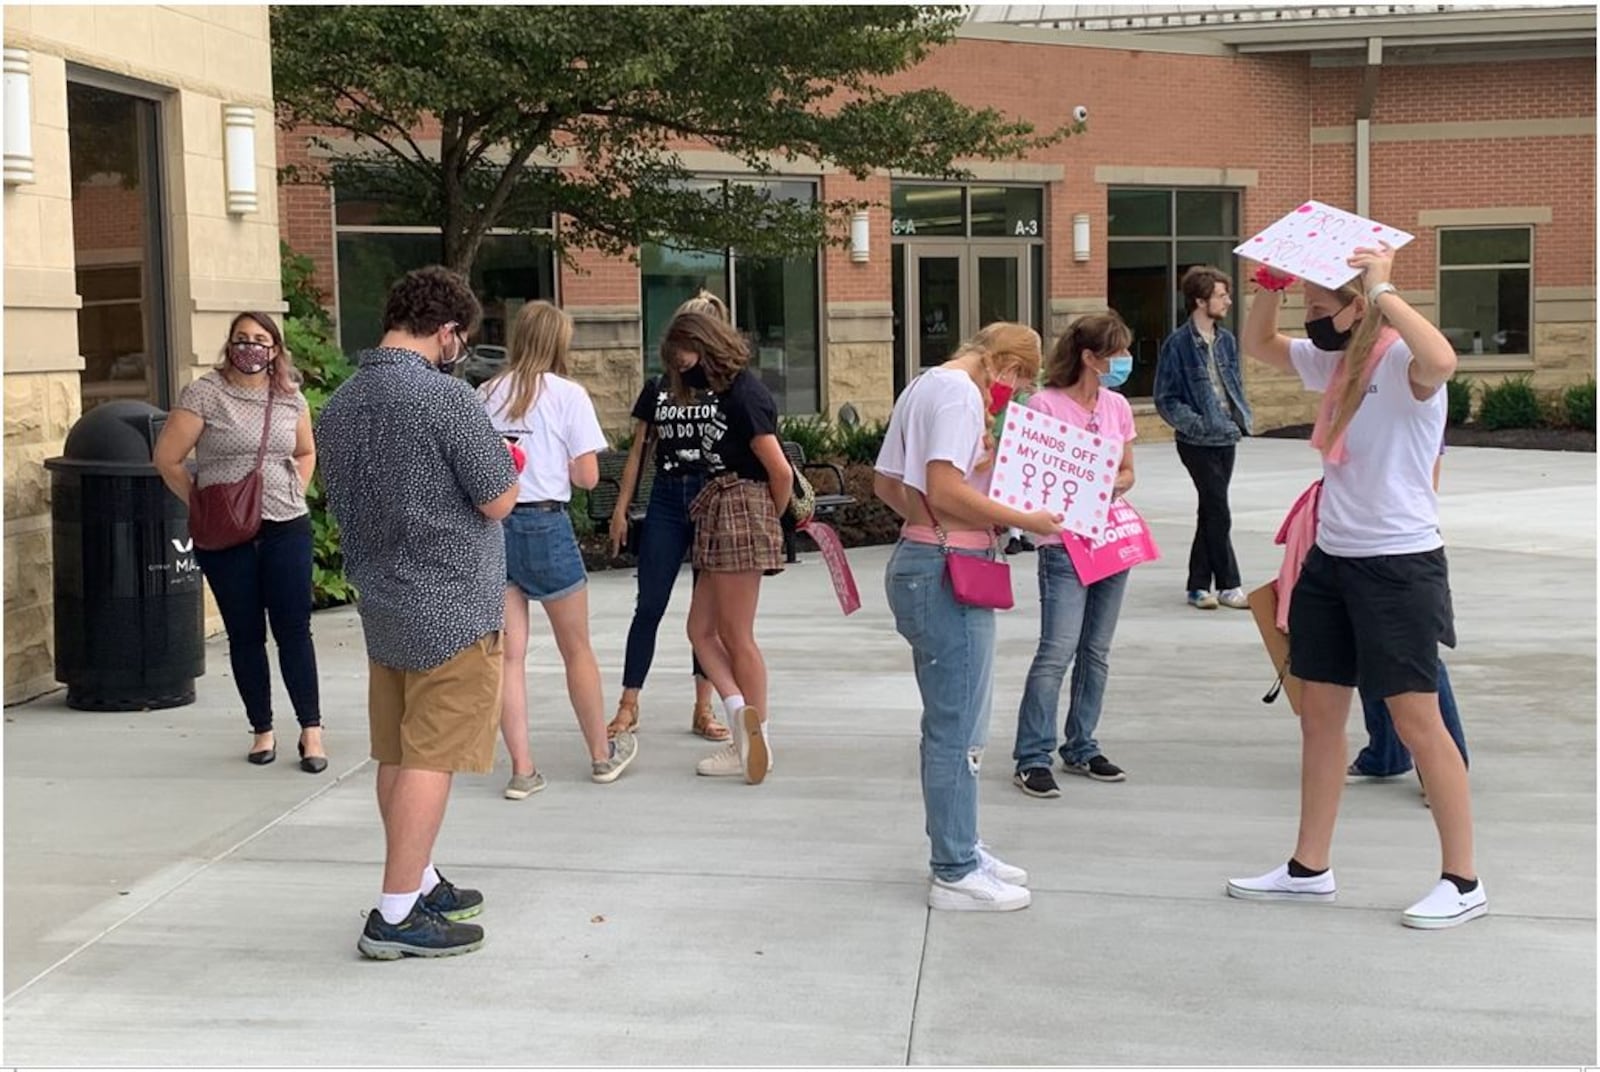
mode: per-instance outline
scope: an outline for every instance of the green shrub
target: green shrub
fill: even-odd
[[[1458,426],[1465,424],[1470,419],[1473,390],[1473,382],[1464,378],[1454,377],[1446,383],[1447,397],[1447,420],[1449,425]]]
[[[839,427],[834,434],[834,449],[847,462],[871,465],[875,463],[882,446],[888,426],[886,422],[878,421],[859,425],[854,428]]]
[[[593,534],[595,527],[588,511],[589,493],[587,489],[573,487],[568,513],[576,536],[581,539]]]
[[[1561,397],[1566,420],[1572,427],[1594,432],[1596,428],[1596,381],[1592,376],[1584,383],[1568,387]]]
[[[833,452],[834,434],[830,421],[824,416],[805,417],[784,417],[779,420],[780,439],[797,443],[803,450],[808,460],[824,458]]]
[[[1478,420],[1483,427],[1489,430],[1531,428],[1540,425],[1542,416],[1540,401],[1532,386],[1530,376],[1525,375],[1509,378],[1497,385],[1483,389]]]
[[[310,280],[313,269],[310,259],[296,254],[285,244],[280,242],[282,290],[290,309],[283,325],[286,346],[299,373],[313,423],[318,417],[329,396],[353,373],[354,367],[331,337],[332,323],[321,303],[323,297]],[[344,575],[339,528],[328,509],[320,472],[316,473],[305,494],[313,530],[313,604],[320,609],[348,603],[357,595],[354,587]]]

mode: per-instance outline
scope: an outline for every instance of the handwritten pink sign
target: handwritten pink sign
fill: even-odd
[[[1156,560],[1161,557],[1146,522],[1128,502],[1119,499],[1110,510],[1109,523],[1100,538],[1093,540],[1065,535],[1063,543],[1081,583],[1086,586],[1142,563]]]
[[[848,616],[860,608],[861,602],[857,586],[841,541],[836,532],[831,526],[813,519],[798,526],[798,531],[806,533],[817,545],[826,564],[838,599],[844,614]]]
[[[1242,257],[1335,290],[1357,276],[1360,272],[1346,263],[1358,247],[1377,247],[1380,240],[1397,249],[1413,241],[1414,235],[1311,199],[1302,204],[1258,234],[1235,247],[1233,252]]]
[[[1046,414],[1012,403],[1007,409],[991,479],[989,497],[1024,512],[1046,509],[1063,516],[1065,530],[1095,539],[1106,528],[1110,497],[1123,450],[1122,439],[1085,431]]]

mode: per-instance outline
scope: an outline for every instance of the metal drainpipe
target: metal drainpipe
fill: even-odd
[[[1382,60],[1383,42],[1381,37],[1371,37],[1367,42],[1366,65],[1363,72],[1363,79],[1358,99],[1355,123],[1355,160],[1356,214],[1370,219],[1371,141],[1371,116],[1377,93],[1379,70]]]

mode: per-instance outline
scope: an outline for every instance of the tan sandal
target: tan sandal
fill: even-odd
[[[607,738],[613,738],[622,732],[637,732],[639,724],[639,709],[636,701],[620,700],[616,715],[607,728]]]
[[[718,721],[713,707],[709,703],[695,706],[691,732],[710,741],[727,741],[731,735],[729,729]]]

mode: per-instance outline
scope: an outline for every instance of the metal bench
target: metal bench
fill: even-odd
[[[781,445],[786,457],[794,467],[810,480],[815,491],[816,506],[815,517],[824,518],[847,506],[855,504],[856,499],[848,493],[845,474],[839,465],[829,462],[811,462],[807,460],[803,447],[798,443],[784,440]],[[786,521],[783,526],[786,562],[793,563],[797,561],[797,532]],[[812,474],[818,471],[824,471],[831,474],[835,491],[828,492],[819,484]]]
[[[587,515],[600,533],[609,532],[610,522],[620,495],[621,483],[628,456],[626,451],[607,450],[598,452],[599,482],[588,494]],[[628,510],[628,532],[625,545],[629,550],[636,549],[639,526],[645,515],[655,474],[653,459],[648,455],[642,460],[640,477]]]

